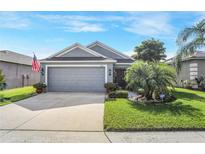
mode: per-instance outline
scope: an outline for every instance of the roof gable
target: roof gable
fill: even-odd
[[[95,42],[94,42],[87,46],[89,48],[96,51],[96,52],[100,52],[100,54],[102,54],[110,58],[119,59],[132,59],[132,58],[124,54],[123,54],[116,50],[98,41],[97,41]],[[100,50],[98,51],[97,47],[99,48],[100,46],[101,50],[103,47],[104,51],[100,51]]]
[[[70,51],[61,55],[62,56],[57,56],[60,57],[95,57],[97,56],[91,53],[87,52],[84,50],[78,47],[77,47],[75,48],[74,48]]]
[[[67,57],[65,56],[72,57],[85,57],[83,56],[88,57],[101,57],[105,58],[107,57],[90,49],[81,45],[82,44],[76,43],[64,49],[49,57],[49,58],[56,57]],[[75,54],[73,53],[76,52]],[[82,52],[87,52],[85,53]]]

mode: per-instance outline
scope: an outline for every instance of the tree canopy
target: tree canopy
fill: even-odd
[[[132,57],[137,60],[152,61],[157,61],[164,60],[166,57],[165,53],[166,49],[164,46],[164,43],[159,40],[156,40],[152,38],[153,39],[146,40],[142,42],[139,46],[136,46],[134,51],[135,53]]]
[[[168,91],[168,87],[174,87],[174,85],[176,82],[176,76],[175,69],[172,67],[166,64],[162,63],[150,62],[138,61],[134,63],[131,66],[126,72],[125,80],[127,81],[128,85],[129,88],[136,92],[138,92],[139,89],[143,89],[145,94],[145,98],[148,100],[154,99],[153,95],[155,94],[164,93]]]

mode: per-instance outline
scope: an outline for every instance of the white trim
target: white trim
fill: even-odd
[[[43,61],[45,60],[39,62],[44,63],[92,63],[90,62],[97,63],[115,63],[118,61],[114,60],[102,60],[88,61],[45,61],[47,60]]]
[[[107,71],[107,65],[46,65],[45,68],[45,83],[47,86],[48,82],[48,68],[51,67],[105,67],[105,82],[106,84],[108,80]]]
[[[47,58],[55,57],[53,56],[59,57],[67,53],[72,51],[73,50],[77,48],[79,48],[97,57],[100,57],[107,58],[107,57],[99,53],[97,53],[97,52],[90,49],[86,47],[85,47],[82,45],[78,43],[76,43],[72,45],[66,48],[65,48],[62,50],[53,55],[52,55]]]
[[[125,58],[128,59],[126,58],[134,60],[133,58],[126,55],[114,49],[113,48],[106,45],[98,41],[97,41],[95,42],[94,42],[88,45],[88,46],[86,47],[91,48],[98,45],[99,46],[112,52],[123,58]]]
[[[134,63],[117,63],[114,65],[132,65]]]

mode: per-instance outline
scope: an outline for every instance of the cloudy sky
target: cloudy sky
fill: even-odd
[[[86,45],[94,41],[98,40],[128,55],[132,55],[134,46],[141,44],[139,43],[145,39],[154,38],[159,39],[165,43],[167,57],[173,56],[177,52],[176,39],[178,33],[186,27],[192,26],[204,17],[205,17],[205,12],[0,12],[0,50],[6,49],[10,50],[31,56],[34,51],[39,59],[44,58],[76,42]]]

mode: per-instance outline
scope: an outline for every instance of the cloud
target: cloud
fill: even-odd
[[[118,14],[114,13],[114,15],[102,15],[98,16],[90,15],[75,15],[63,14],[65,15],[60,14],[54,15],[56,14],[36,14],[35,16],[39,18],[58,25],[58,27],[59,27],[66,31],[71,32],[100,32],[108,30],[112,28],[121,28],[122,30],[130,32],[138,35],[147,36],[167,36],[173,33],[174,29],[174,28],[170,23],[170,15],[167,13],[162,13],[156,12],[158,13],[150,12],[125,12]]]
[[[173,31],[174,28],[173,27],[169,22],[170,22],[170,19],[168,15],[166,14],[147,14],[141,15],[133,14],[133,13],[127,18],[127,22],[125,27],[124,30],[137,34],[146,36],[161,35],[170,35]]]
[[[131,57],[134,53],[134,49],[131,50],[122,52],[125,53],[123,54],[130,56]]]
[[[15,12],[0,12],[0,26],[1,28],[14,29],[23,29],[27,28],[30,24],[30,21],[22,16]]]
[[[78,21],[68,21],[70,22],[66,22],[64,28],[65,31],[74,32],[100,32],[105,31],[105,30],[101,24],[90,23],[86,22]]]
[[[70,15],[37,15],[37,17],[41,18],[53,23],[59,24],[59,27],[65,30],[65,31],[72,32],[101,32],[106,30],[100,23],[96,23],[97,19],[96,17],[90,16],[71,15]]]

